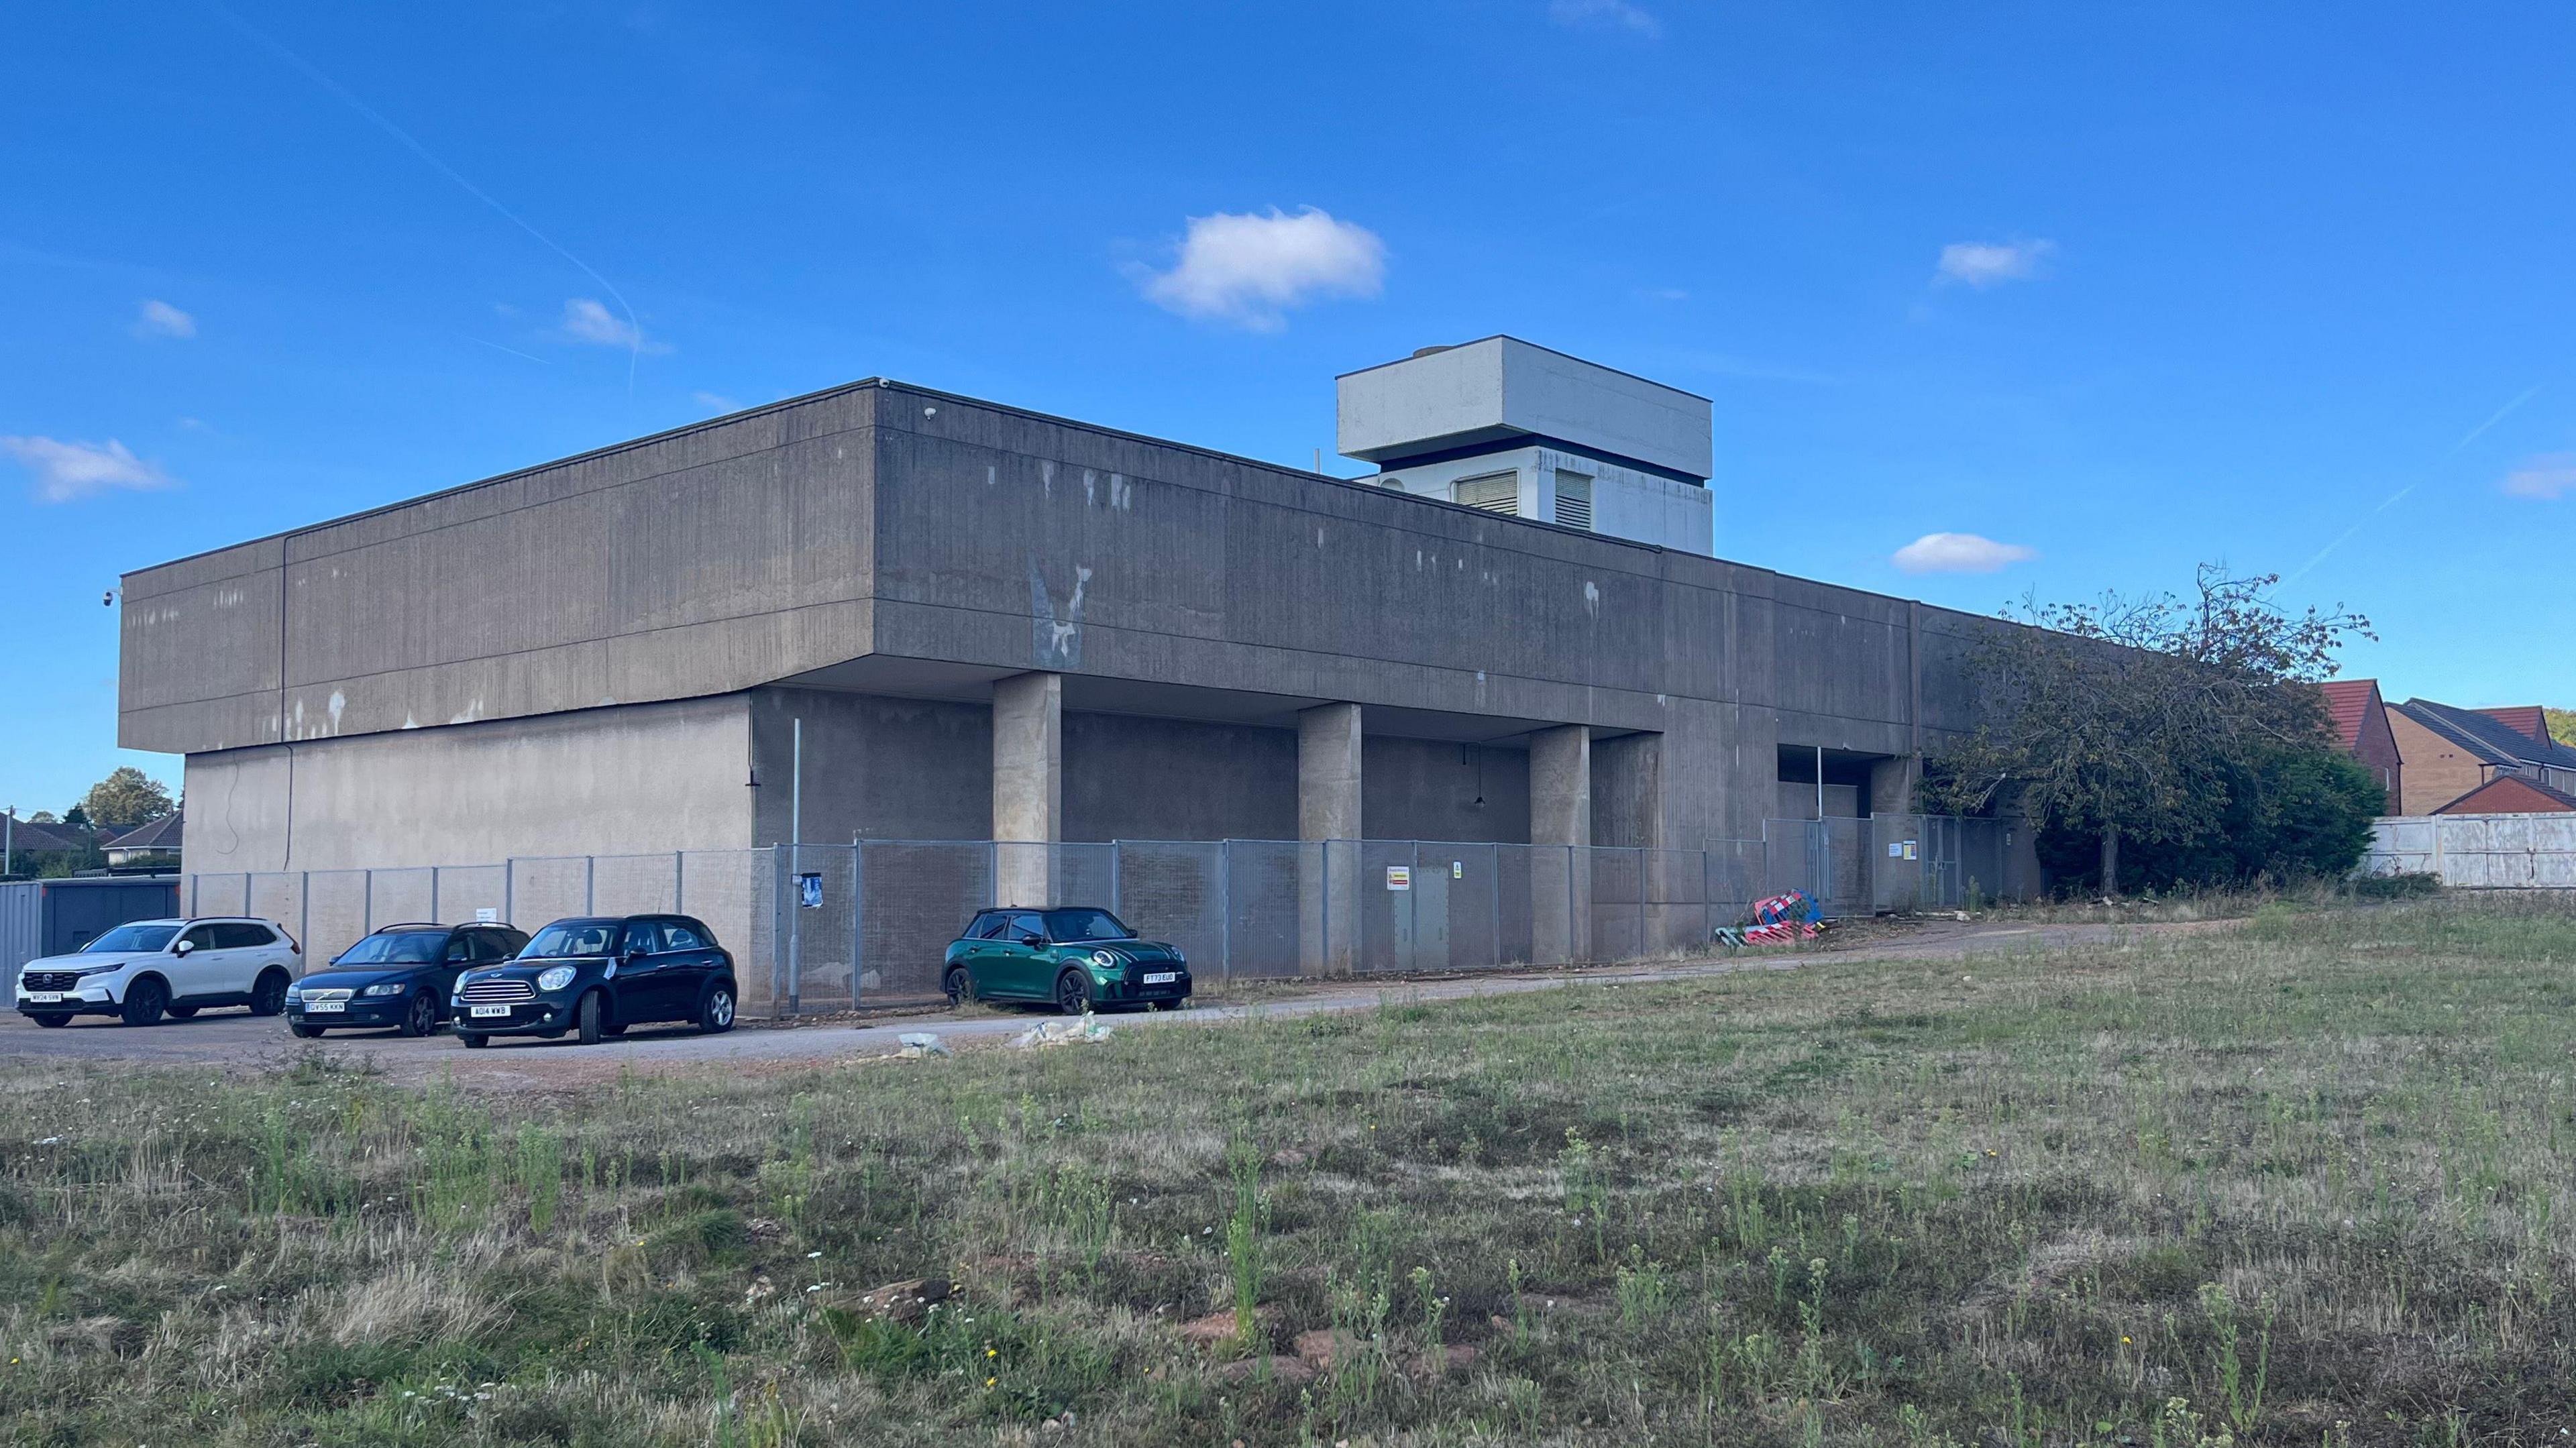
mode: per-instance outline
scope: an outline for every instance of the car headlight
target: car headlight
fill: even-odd
[[[1117,956],[1106,950],[1096,950],[1091,957],[1092,966],[1104,970],[1116,969],[1120,962]]]
[[[542,972],[537,978],[537,984],[540,990],[551,992],[563,989],[572,982],[576,974],[575,968],[567,965],[552,967]]]
[[[407,988],[405,984],[399,982],[375,984],[365,987],[362,994],[373,997],[394,996],[402,994]]]

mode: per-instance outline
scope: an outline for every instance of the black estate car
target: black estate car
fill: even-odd
[[[527,935],[501,922],[477,922],[465,924],[409,923],[386,926],[366,936],[321,969],[292,984],[285,994],[285,1009],[291,1031],[298,1037],[317,1038],[330,1028],[398,1029],[408,1036],[426,1036],[449,1017],[449,1003],[456,978],[465,970],[509,960],[527,943]]]
[[[946,951],[942,986],[953,1004],[967,999],[1045,1002],[1068,1014],[1118,1005],[1177,1007],[1189,999],[1193,981],[1181,951],[1169,943],[1144,941],[1112,912],[1095,907],[1075,906],[1043,909],[997,909],[980,912]]]
[[[734,961],[701,920],[674,914],[560,919],[545,926],[506,964],[467,971],[456,982],[450,1008],[457,1037],[468,1047],[484,1047],[492,1035],[531,1035],[554,1039],[574,1032],[585,1045],[622,1033],[631,1025],[665,1021],[689,1022],[709,1034],[732,1026],[738,1000]]]

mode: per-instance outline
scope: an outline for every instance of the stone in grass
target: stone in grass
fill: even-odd
[[[1297,1359],[1311,1374],[1330,1372],[1337,1360],[1346,1362],[1355,1358],[1364,1345],[1360,1339],[1347,1331],[1316,1328],[1297,1335],[1291,1344]],[[1474,1362],[1479,1353],[1471,1345],[1445,1345],[1437,1358],[1426,1352],[1405,1360],[1404,1369],[1409,1376],[1425,1379],[1463,1370]]]
[[[1178,1331],[1184,1340],[1204,1350],[1220,1350],[1238,1341],[1238,1320],[1234,1309],[1224,1309],[1183,1323]],[[1255,1309],[1254,1336],[1257,1342],[1266,1340],[1277,1316],[1277,1308],[1265,1303]]]
[[[912,1279],[880,1286],[860,1295],[852,1305],[852,1310],[870,1317],[882,1319],[907,1327],[917,1327],[925,1320],[930,1309],[950,1296],[954,1286],[948,1279]]]

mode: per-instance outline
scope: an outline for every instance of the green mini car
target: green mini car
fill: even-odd
[[[989,909],[978,913],[946,951],[942,984],[950,1001],[1025,1001],[1051,1004],[1066,1014],[1114,1006],[1176,1007],[1187,1001],[1193,984],[1183,953],[1168,943],[1142,941],[1110,911],[1093,907]]]

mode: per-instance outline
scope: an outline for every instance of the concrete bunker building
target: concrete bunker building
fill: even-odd
[[[1926,742],[1969,721],[1956,647],[1971,617],[1716,558],[1711,537],[1751,506],[1716,507],[1708,400],[1503,336],[1354,372],[1339,379],[1339,448],[1383,471],[1349,481],[883,380],[863,381],[127,574],[123,594],[119,742],[186,756],[189,872],[486,864],[512,857],[751,848],[789,839],[791,757],[801,736],[803,840],[1432,840],[1682,848],[1761,837],[1766,819],[1904,811]],[[1046,850],[1011,854],[994,878],[1002,903],[1042,902],[1053,889]],[[1358,889],[1357,879],[1305,880],[1306,896]]]

